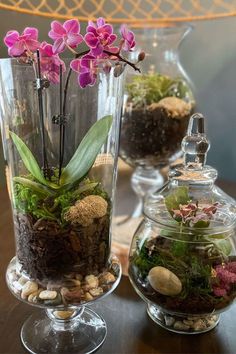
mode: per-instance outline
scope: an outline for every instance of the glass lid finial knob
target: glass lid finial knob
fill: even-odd
[[[184,138],[182,142],[182,150],[184,153],[184,162],[185,168],[190,169],[202,169],[205,164],[208,151],[210,147],[210,143],[206,136],[205,131],[205,119],[203,115],[199,113],[196,113],[191,116],[188,127],[187,134]]]

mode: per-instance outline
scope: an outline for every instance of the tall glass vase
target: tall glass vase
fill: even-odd
[[[194,109],[195,103],[192,92],[192,83],[181,65],[179,57],[179,48],[182,41],[191,30],[191,26],[183,25],[153,29],[149,28],[141,30],[134,30],[141,49],[147,54],[142,66],[142,76],[132,73],[128,76],[127,81],[123,112],[119,154],[122,159],[135,168],[131,180],[131,185],[138,198],[139,202],[131,217],[139,217],[142,212],[144,198],[152,193],[162,186],[164,181],[160,170],[180,156],[181,141],[185,134],[189,118]],[[132,53],[135,58],[136,53]]]
[[[16,245],[16,255],[9,264],[7,271],[7,282],[10,290],[18,299],[30,305],[43,308],[47,311],[43,314],[33,314],[22,326],[21,337],[24,346],[32,353],[50,352],[71,353],[90,353],[99,347],[106,338],[106,323],[100,316],[85,306],[108,294],[117,286],[121,274],[119,261],[110,254],[111,233],[110,228],[116,172],[119,126],[122,92],[122,77],[114,78],[113,67],[107,75],[102,70],[97,72],[98,80],[94,86],[81,89],[78,84],[76,75],[68,69],[61,77],[60,85],[55,85],[41,78],[36,78],[32,65],[27,64],[23,60],[9,59],[0,59],[0,106],[2,135],[4,151],[8,171]],[[102,61],[99,66],[104,67]]]

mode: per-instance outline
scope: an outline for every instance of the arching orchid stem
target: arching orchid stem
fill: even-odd
[[[106,54],[110,55],[111,56],[116,57],[121,61],[127,64],[133,68],[134,70],[139,72],[140,74],[141,72],[140,67],[139,69],[136,65],[136,64],[133,63],[124,58],[118,53],[115,54],[110,52],[106,50],[102,51]]]

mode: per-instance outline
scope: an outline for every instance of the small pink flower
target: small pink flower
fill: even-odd
[[[38,41],[38,30],[35,28],[31,27],[27,27],[27,29],[26,27],[21,35],[20,35],[18,31],[12,30],[13,31],[8,31],[5,37],[4,38],[4,42],[8,48],[8,54],[13,57],[17,57],[23,55],[27,51],[33,52],[39,48],[40,44]]]
[[[217,273],[217,277],[222,281],[227,284],[231,284],[236,283],[236,274],[232,272],[231,272],[224,267],[220,265],[221,266],[217,266],[215,269]]]
[[[96,57],[100,56],[103,52],[105,50],[106,50],[114,54],[119,52],[119,48],[117,47],[111,47],[112,43],[113,44],[117,37],[113,32],[113,28],[110,24],[106,24],[104,19],[100,17],[95,25],[92,21],[88,21],[88,25],[86,30],[87,32],[84,38],[86,43],[91,49],[91,54]]]
[[[54,40],[53,48],[53,52],[56,53],[60,53],[64,51],[66,47],[67,46],[73,48],[77,47],[83,40],[83,38],[80,34],[80,25],[78,21],[73,19],[65,21],[63,25],[59,22],[54,20],[51,24],[51,30],[48,34],[50,38]]]
[[[219,287],[213,287],[213,291],[216,296],[222,297],[227,295],[227,293],[226,289]]]
[[[120,32],[122,36],[124,43],[122,47],[123,50],[128,51],[132,51],[134,48],[136,43],[135,42],[135,37],[133,32],[129,30],[125,24],[122,24],[120,28]]]
[[[95,84],[97,77],[97,72],[98,64],[95,57],[90,54],[86,54],[88,55],[84,55],[81,59],[75,59],[71,62],[70,66],[72,70],[78,73],[78,81],[79,85],[83,88],[89,85],[89,86],[93,86]]]
[[[60,79],[60,66],[62,66],[62,72],[66,71],[65,63],[59,58],[58,54],[54,54],[52,45],[46,42],[42,42],[42,43],[39,49],[40,51],[40,59],[41,69],[42,75],[46,77],[47,79],[53,83],[59,83]]]
[[[225,265],[225,268],[229,271],[236,274],[236,261],[232,262],[229,262],[229,263]]]

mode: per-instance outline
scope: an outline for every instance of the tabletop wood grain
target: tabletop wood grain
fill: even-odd
[[[108,327],[108,333],[106,341],[96,353],[103,354],[137,354],[141,353],[150,354],[236,354],[236,305],[232,306],[229,310],[221,315],[221,319],[219,324],[213,331],[199,335],[180,335],[169,332],[156,325],[146,314],[146,305],[136,294],[131,286],[127,277],[123,277],[120,284],[114,293],[91,307],[106,319]],[[31,313],[39,310],[20,302],[10,294],[5,282],[5,273],[7,265],[10,260],[14,255],[14,241],[11,211],[6,189],[0,190],[0,354],[22,354],[26,352],[20,341],[20,330],[23,323]],[[223,183],[224,189],[233,196],[236,196],[236,184]],[[126,189],[118,185],[118,190],[121,188],[120,196],[125,199]]]

